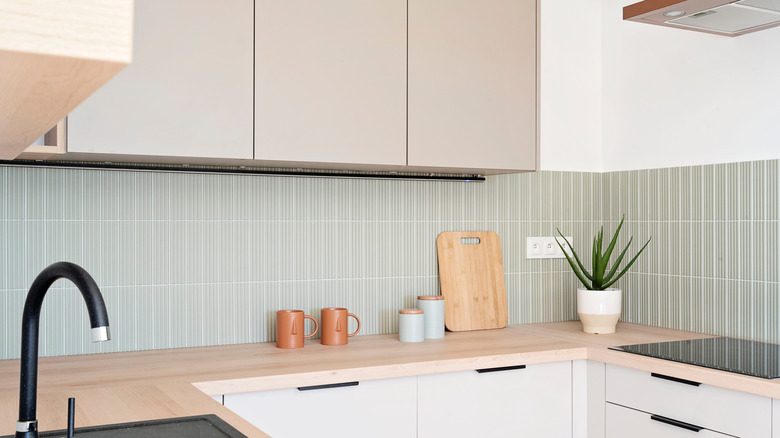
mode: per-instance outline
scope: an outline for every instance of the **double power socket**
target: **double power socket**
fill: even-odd
[[[558,240],[566,253],[571,255],[570,247],[562,237],[527,237],[526,242],[526,259],[565,258],[564,253],[555,241]],[[566,239],[573,244],[573,238],[566,235]]]

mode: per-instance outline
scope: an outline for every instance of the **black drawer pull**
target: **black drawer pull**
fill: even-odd
[[[657,415],[651,415],[651,420],[657,421],[663,423],[684,429],[696,432],[699,432],[705,428],[691,424],[661,416]]]
[[[664,375],[655,373],[651,373],[651,376],[654,377],[671,381],[688,385],[695,386],[697,387],[701,385],[701,384],[702,383],[689,380]]]
[[[355,381],[351,382],[348,382],[332,384],[318,385],[302,387],[296,388],[300,391],[318,390],[323,389],[329,389],[334,388],[345,387],[358,386],[360,381]]]
[[[525,369],[527,365],[517,365],[515,366],[510,366],[491,368],[477,369],[475,372],[480,373],[501,372],[502,371],[516,370]]]

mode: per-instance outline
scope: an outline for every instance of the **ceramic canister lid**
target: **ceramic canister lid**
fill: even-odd
[[[422,309],[414,308],[410,308],[406,309],[400,309],[399,312],[401,314],[423,314],[423,310]]]
[[[438,296],[417,296],[418,300],[444,300],[444,297],[440,295]]]

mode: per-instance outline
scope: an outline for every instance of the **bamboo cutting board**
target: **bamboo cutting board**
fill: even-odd
[[[478,232],[443,232],[437,238],[437,247],[440,279],[442,294],[445,299],[445,326],[451,331],[462,331],[501,328],[507,326],[508,316],[505,283],[500,240],[496,232],[486,231]]]

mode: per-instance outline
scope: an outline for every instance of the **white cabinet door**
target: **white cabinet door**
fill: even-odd
[[[773,399],[773,419],[772,421],[773,427],[772,438],[780,438],[780,400],[776,399]]]
[[[68,118],[68,153],[84,153],[185,157],[253,158],[253,0],[135,0],[134,56],[132,63],[71,113]]]
[[[531,170],[536,169],[536,0],[410,0],[409,4],[408,93],[408,165],[413,166]]]
[[[362,381],[356,386],[345,386],[310,390],[288,389],[229,395],[225,395],[224,405],[266,433],[276,438],[308,438],[313,437],[326,438],[361,437],[414,438],[416,434],[416,377],[372,381]]]
[[[560,438],[572,436],[572,374],[571,361],[529,365],[524,369],[479,373],[474,371],[418,376],[418,438],[461,437],[541,437]]]
[[[406,165],[406,0],[365,1],[361,0],[257,0],[256,5],[256,70],[255,159],[302,162]]]
[[[689,424],[684,424],[673,419],[657,417],[647,413],[612,404],[607,402],[606,413],[606,438],[724,438],[731,436],[704,429],[700,429]]]

